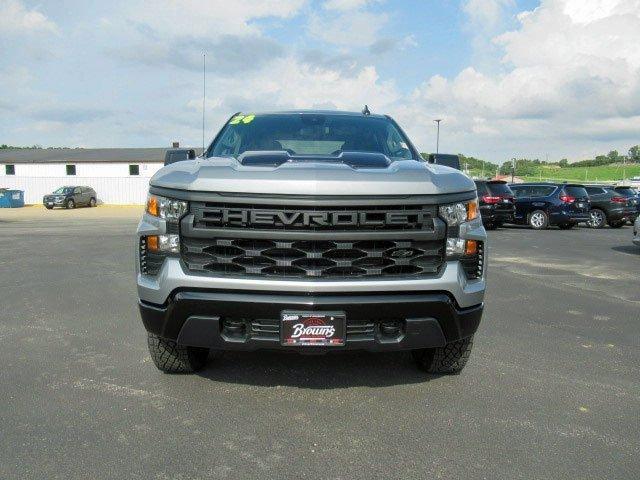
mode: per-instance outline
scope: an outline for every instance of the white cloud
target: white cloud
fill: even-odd
[[[277,18],[289,18],[297,14],[305,4],[307,0],[247,0],[239,1],[217,0],[158,0],[151,6],[146,2],[132,2],[129,7],[127,17],[143,24],[151,27],[162,35],[192,36],[196,37],[213,38],[226,34],[234,35],[255,34],[260,30],[250,22],[256,19],[272,17]]]
[[[381,81],[374,66],[368,66],[347,74],[334,69],[314,67],[300,62],[292,56],[277,60],[262,70],[241,79],[215,78],[208,85],[208,92],[218,92],[216,97],[208,100],[208,113],[215,122],[222,122],[232,112],[271,109],[296,109],[323,108],[359,111],[364,104],[369,104],[372,109],[379,111],[387,111],[402,98],[393,81]],[[201,108],[202,100],[195,98],[188,102],[188,106],[197,111]]]
[[[494,39],[503,67],[500,73],[485,73],[470,66],[451,79],[435,76],[423,83],[413,94],[413,105],[399,109],[404,118],[416,118],[416,110],[427,111],[444,117],[443,127],[452,140],[479,150],[487,150],[487,143],[502,146],[500,154],[507,156],[510,147],[520,154],[541,155],[545,149],[560,151],[566,156],[575,151],[575,144],[588,145],[595,154],[604,142],[637,142],[640,129],[640,12],[638,0],[544,0],[539,8],[520,16],[520,28],[498,36]],[[418,127],[431,129],[427,120]],[[422,130],[417,135],[425,136]]]
[[[308,30],[310,35],[327,43],[349,48],[366,47],[372,45],[379,39],[379,32],[386,24],[389,18],[387,14],[359,10],[355,11],[343,12],[336,15],[332,14],[319,15],[315,14],[311,15]]]
[[[331,10],[335,10],[344,11],[358,9],[373,3],[379,3],[384,0],[327,0],[323,5],[325,9]]]
[[[20,0],[0,0],[0,34],[19,34],[21,35],[33,33],[58,33],[58,28],[56,24],[36,9],[28,9]]]
[[[475,28],[480,28],[484,30],[492,30],[502,21],[505,9],[514,5],[514,0],[466,0],[463,5],[463,10],[468,16]]]

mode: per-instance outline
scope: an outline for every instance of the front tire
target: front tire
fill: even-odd
[[[96,207],[97,203],[96,204],[96,200],[95,198],[91,198],[89,203],[89,207]]]
[[[624,226],[626,222],[627,221],[621,220],[619,221],[612,221],[608,222],[608,224],[610,227],[611,228],[620,228]]]
[[[529,223],[530,227],[536,230],[540,230],[547,229],[549,225],[549,219],[547,213],[541,210],[536,210],[530,214],[529,219]]]
[[[75,207],[75,201],[71,199],[68,199],[66,203],[66,208],[69,209],[74,209]]]
[[[412,351],[413,358],[420,369],[433,374],[459,374],[465,366],[469,358],[473,344],[473,335],[464,339],[449,343],[443,347],[417,350]]]
[[[165,339],[154,334],[148,332],[148,347],[150,355],[156,367],[164,373],[192,373],[201,369],[205,366],[209,352],[209,348],[191,347],[180,345],[173,341]]]
[[[604,227],[606,223],[606,215],[603,210],[597,209],[591,209],[590,214],[590,220],[588,224],[591,228],[600,229]]]
[[[45,205],[45,208],[49,210],[53,209],[53,206]]]

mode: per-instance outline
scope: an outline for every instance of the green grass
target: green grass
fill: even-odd
[[[541,166],[539,170],[533,174],[523,175],[516,173],[517,176],[528,181],[536,181],[541,179],[544,181],[560,181],[589,182],[610,182],[621,181],[623,178],[623,166],[619,164],[592,167],[567,167],[561,168],[549,166]],[[631,165],[627,165],[625,169],[625,177],[628,179],[632,177],[640,176],[640,165],[635,164]],[[481,171],[471,170],[470,175],[480,176]]]

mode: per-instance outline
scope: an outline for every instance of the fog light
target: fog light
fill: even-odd
[[[448,257],[464,255],[465,251],[465,240],[458,238],[447,238],[446,247],[446,254]]]
[[[156,253],[162,252],[167,253],[179,253],[180,247],[179,236],[176,234],[165,234],[161,235],[153,235],[147,237],[147,246],[149,251]]]

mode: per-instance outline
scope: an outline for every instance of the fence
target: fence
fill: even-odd
[[[148,189],[149,177],[131,177],[78,177],[76,185],[93,187],[97,194],[99,203],[112,204],[145,204]],[[71,185],[74,179],[67,176],[61,177],[37,177],[15,176],[5,176],[0,179],[0,188],[23,190],[25,204],[37,204],[42,202],[43,195],[48,194],[62,186]]]

